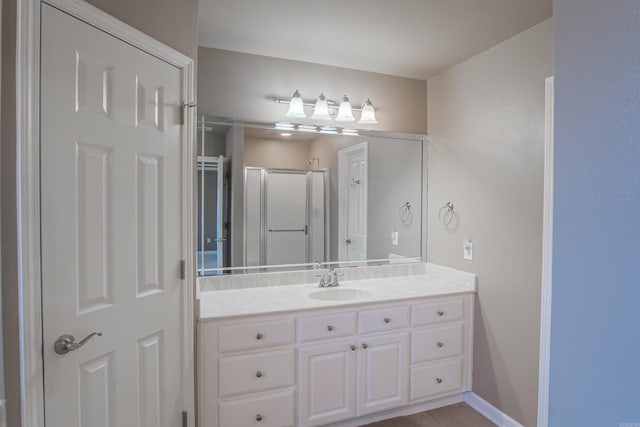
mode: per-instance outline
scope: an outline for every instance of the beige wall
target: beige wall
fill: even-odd
[[[197,22],[198,0],[85,0],[89,3],[171,47],[192,58],[197,58]]]
[[[245,137],[244,165],[248,166],[268,168],[295,169],[306,169],[306,164],[311,158],[309,151],[310,146],[310,142],[304,141],[273,140],[253,137]]]
[[[369,97],[375,105],[378,125],[352,125],[361,128],[422,134],[426,133],[426,82],[417,80],[334,67],[200,47],[198,51],[198,95],[199,113],[211,116],[260,121],[289,121],[285,115],[288,106],[274,103],[269,97],[289,99],[295,89],[299,89],[305,100],[313,100],[323,91],[326,96],[337,101],[346,93],[355,106]],[[307,119],[300,123],[313,123]]]
[[[7,426],[20,427],[20,379],[18,315],[19,302],[18,295],[17,255],[18,251],[17,240],[16,151],[17,144],[16,127],[16,101],[15,97],[16,79],[15,67],[16,41],[16,0],[2,0],[2,95],[1,118],[2,125],[1,170],[2,288],[2,309],[3,347],[5,382],[5,397],[7,401]],[[191,57],[195,57],[197,53],[197,38],[196,34],[197,14],[197,0],[90,0],[91,3],[144,32]]]
[[[429,188],[428,261],[477,273],[479,288],[475,319],[473,391],[527,427],[536,425],[539,339],[544,138],[544,81],[552,72],[552,24],[548,20],[428,81],[428,129],[431,141],[428,176]],[[446,229],[438,222],[438,209],[448,201],[454,202],[458,220],[456,226]],[[474,240],[474,261],[463,261],[461,244],[468,238]]]

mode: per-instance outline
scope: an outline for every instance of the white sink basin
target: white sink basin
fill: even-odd
[[[309,297],[318,300],[339,301],[352,300],[369,297],[372,293],[366,290],[351,288],[331,288],[317,291],[310,294]]]

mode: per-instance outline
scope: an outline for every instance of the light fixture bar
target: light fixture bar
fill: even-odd
[[[327,99],[328,105],[330,109],[335,109],[336,111],[339,107],[339,106],[335,101]],[[276,98],[272,100],[276,103],[280,104],[284,104],[288,105],[292,102],[289,100]],[[303,101],[303,106],[308,107],[315,107],[315,101],[313,102],[309,102]],[[357,107],[352,104],[352,111],[357,111],[361,113],[362,109],[361,107]]]

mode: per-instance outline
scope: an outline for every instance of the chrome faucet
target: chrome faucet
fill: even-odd
[[[339,286],[338,276],[339,278],[339,276],[334,268],[331,268],[327,273],[326,275],[321,277],[319,285],[319,287],[335,287]]]

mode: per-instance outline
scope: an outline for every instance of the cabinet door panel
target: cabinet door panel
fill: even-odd
[[[300,427],[307,426],[315,426],[350,418],[355,416],[356,351],[351,349],[356,343],[352,340],[343,340],[335,342],[319,345],[301,347],[298,352],[298,362],[299,374],[298,378],[299,406],[298,414]]]
[[[408,404],[408,353],[409,333],[400,333],[378,336],[360,338],[359,346],[358,364],[359,368],[358,401],[358,415],[363,415]]]

